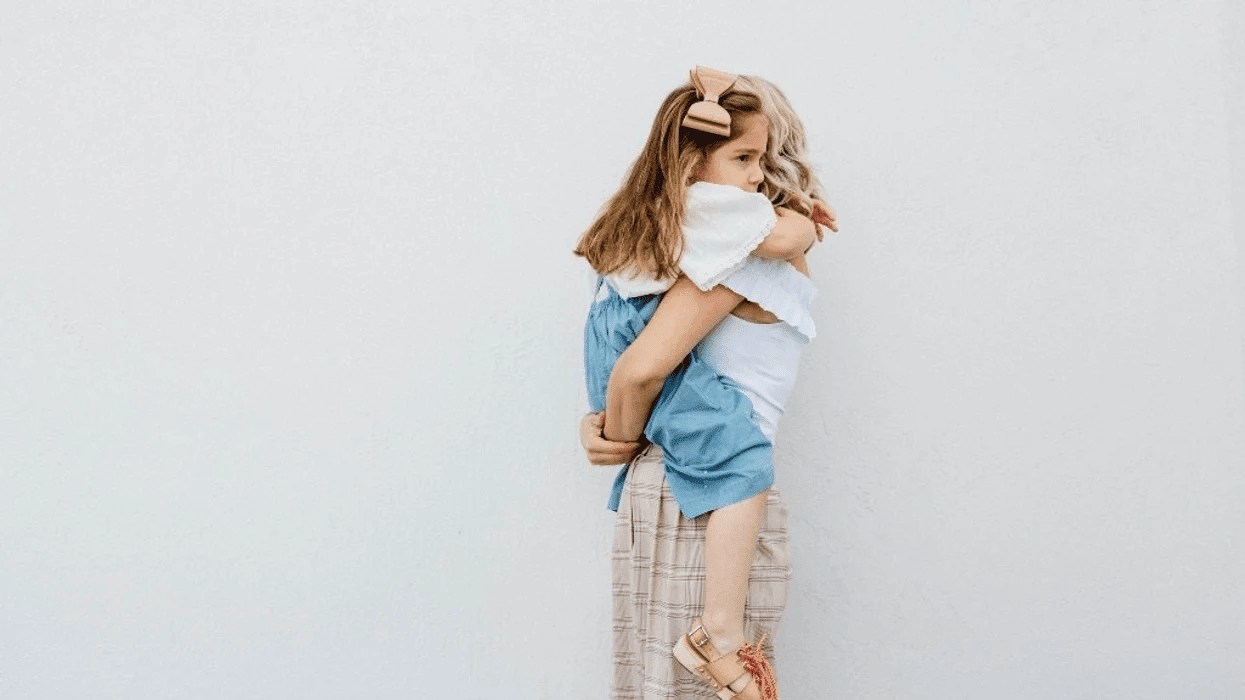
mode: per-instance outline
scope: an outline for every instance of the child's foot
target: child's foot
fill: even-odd
[[[726,638],[719,642],[717,637],[712,637],[698,620],[696,627],[675,644],[674,653],[677,660],[696,675],[709,683],[722,700],[777,700],[777,690],[772,668],[761,652],[761,644],[765,637],[754,647],[748,644],[728,646]]]

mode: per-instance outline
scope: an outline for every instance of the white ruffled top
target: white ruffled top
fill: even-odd
[[[795,330],[806,342],[816,336],[811,313],[811,304],[817,290],[810,280],[786,261],[752,257],[751,252],[769,235],[777,221],[773,206],[763,194],[746,192],[736,187],[702,182],[690,185],[683,227],[684,249],[679,268],[702,290],[707,291],[720,283],[772,313]],[[672,279],[659,280],[632,268],[622,272],[606,275],[606,282],[625,298],[665,292],[674,284]]]
[[[721,283],[750,301],[754,302],[790,326],[807,342],[816,337],[816,330],[811,313],[812,302],[818,291],[810,280],[787,261],[748,257],[740,269],[726,277]]]

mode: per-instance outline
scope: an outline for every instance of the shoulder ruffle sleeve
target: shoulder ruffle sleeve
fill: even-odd
[[[745,192],[737,187],[699,182],[688,187],[688,200],[683,223],[684,247],[680,265],[683,272],[703,291],[708,291],[736,271],[743,267],[751,252],[769,235],[777,221],[773,206],[763,194]]]
[[[777,316],[782,321],[793,327],[807,342],[817,335],[811,312],[817,289],[809,279],[786,261],[748,257],[740,268],[725,278],[720,283]]]

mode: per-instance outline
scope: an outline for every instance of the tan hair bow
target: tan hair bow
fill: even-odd
[[[690,72],[691,80],[702,100],[692,105],[682,122],[682,126],[722,136],[730,137],[731,116],[717,101],[721,95],[731,88],[738,76],[709,68],[698,66]]]

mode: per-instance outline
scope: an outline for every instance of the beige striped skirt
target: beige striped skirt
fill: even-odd
[[[661,449],[652,444],[631,464],[620,500],[612,551],[613,645],[613,679],[610,696],[614,700],[717,699],[707,684],[682,667],[673,657],[672,647],[701,613],[704,576],[704,537],[708,514],[692,519],[684,518],[666,482]],[[771,487],[752,565],[745,609],[745,627],[751,641],[767,633],[764,655],[774,661],[772,640],[784,611],[791,575],[787,527],[787,509],[778,490]]]

